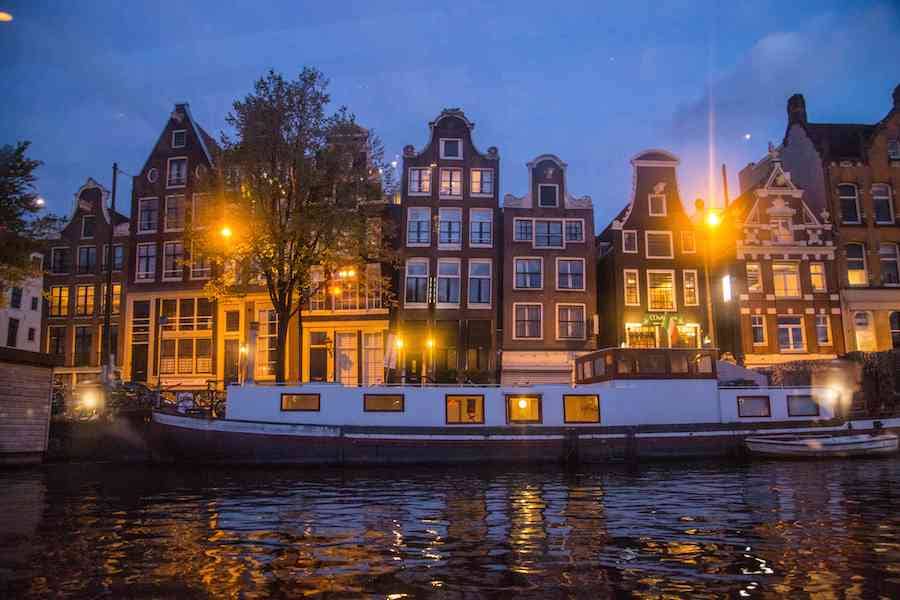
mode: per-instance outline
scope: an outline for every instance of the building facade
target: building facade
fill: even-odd
[[[544,154],[528,163],[528,193],[520,197],[506,194],[502,212],[503,230],[501,382],[505,384],[568,383],[572,381],[574,358],[582,353],[596,349],[597,298],[596,269],[592,200],[589,196],[575,197],[569,193],[567,185],[567,165],[554,155]]]
[[[393,327],[398,349],[395,377],[409,381],[433,380],[451,382],[467,380],[495,380],[497,364],[498,291],[499,209],[499,155],[495,146],[482,153],[474,145],[472,135],[474,125],[460,109],[445,109],[430,125],[430,140],[420,152],[410,145],[404,148],[401,184],[401,253],[400,295]]]
[[[7,287],[2,292],[5,296],[0,313],[0,346],[38,352],[43,351],[42,338],[43,274],[43,254],[32,252],[31,259],[34,272],[39,274],[21,281],[19,285]]]
[[[600,347],[701,347],[711,335],[708,323],[702,233],[685,211],[679,194],[676,170],[680,160],[671,153],[661,150],[646,150],[631,159],[633,170],[633,187],[631,201],[597,238],[597,249],[599,256],[598,295]]]
[[[73,210],[67,223],[57,235],[47,241],[47,257],[44,261],[44,291],[46,307],[43,312],[44,348],[48,353],[60,357],[61,365],[53,370],[57,380],[70,386],[98,381],[101,376],[101,358],[106,295],[107,265],[112,267],[112,288],[110,345],[115,367],[121,367],[123,354],[122,325],[122,308],[127,299],[125,281],[129,252],[129,219],[109,208],[109,191],[89,177],[75,195]],[[114,236],[110,261],[107,251],[111,227]]]
[[[842,324],[833,225],[828,210],[814,211],[804,199],[804,191],[795,185],[789,172],[784,169],[778,150],[773,148],[767,161],[768,176],[736,199],[725,211],[722,232],[713,247],[713,254],[722,268],[716,271],[728,277],[728,295],[718,303],[720,319],[734,318],[736,336],[729,338],[720,326],[720,348],[742,358],[747,367],[763,366],[797,360],[832,359],[844,353],[844,337]]]

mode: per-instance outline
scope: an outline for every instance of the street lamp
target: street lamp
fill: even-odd
[[[722,216],[719,210],[708,208],[704,212],[703,217],[703,221],[706,228],[704,260],[705,287],[708,323],[708,334],[710,341],[710,346],[716,347],[717,342],[714,322],[713,309],[709,271],[709,259],[712,235],[718,229],[722,222]],[[697,198],[696,205],[698,209],[704,210],[704,200]]]
[[[220,235],[224,238],[227,239],[231,237],[233,232],[232,231],[230,227],[226,225],[222,227],[220,231]]]

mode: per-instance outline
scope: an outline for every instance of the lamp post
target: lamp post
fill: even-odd
[[[709,270],[709,259],[712,235],[718,228],[721,224],[722,220],[721,214],[714,209],[705,209],[703,221],[706,229],[704,255],[705,290],[707,311],[708,329],[711,347],[715,348],[717,344],[710,279]],[[702,199],[697,199],[698,208],[703,205]]]

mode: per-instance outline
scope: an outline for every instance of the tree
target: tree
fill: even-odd
[[[32,172],[43,163],[27,157],[30,141],[19,141],[15,146],[7,145],[0,147],[0,282],[5,285],[16,285],[26,278],[36,274],[30,258],[32,253],[42,249],[41,239],[59,226],[60,219],[52,215],[38,216],[41,207],[35,187],[36,178]]]
[[[386,260],[387,252],[381,243],[373,244],[372,206],[382,203],[382,147],[376,138],[357,124],[344,107],[329,115],[328,82],[319,70],[306,68],[291,82],[272,70],[256,82],[253,92],[235,103],[226,121],[234,133],[224,134],[210,182],[212,226],[191,228],[200,250],[218,266],[209,287],[214,297],[240,293],[262,283],[277,315],[276,382],[285,380],[285,343],[289,323],[316,294],[328,293],[328,274],[352,271],[361,284],[384,285],[365,281],[365,262]]]

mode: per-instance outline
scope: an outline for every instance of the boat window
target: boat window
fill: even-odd
[[[564,395],[564,421],[567,423],[600,423],[600,408],[598,395]]]
[[[484,424],[484,395],[452,395],[448,394],[446,397],[446,424]]]
[[[617,361],[617,372],[619,375],[630,374],[634,372],[633,360],[631,356],[623,355],[619,355]]]
[[[787,400],[788,416],[819,416],[819,406],[811,395],[788,395]]]
[[[704,354],[697,357],[697,372],[700,374],[712,374],[712,359],[710,355]]]
[[[283,393],[281,396],[281,411],[320,411],[320,394],[297,394]]]
[[[507,395],[507,423],[541,423],[541,395]]]
[[[679,353],[671,355],[671,372],[674,374],[687,374],[689,371],[688,358],[686,354],[682,353]]]
[[[606,374],[605,363],[602,356],[597,356],[593,361],[593,368],[595,377],[604,377]]]
[[[401,394],[364,394],[364,411],[369,412],[404,412],[404,396]]]
[[[590,378],[594,376],[593,371],[592,364],[589,360],[582,363],[583,371],[584,378]]]
[[[581,362],[576,363],[576,381],[580,382],[584,380],[584,369],[585,363]]]
[[[738,414],[739,417],[771,417],[770,400],[768,396],[738,396],[737,400]]]
[[[662,375],[666,374],[666,356],[662,354],[642,352],[638,354],[638,372],[643,375]]]

